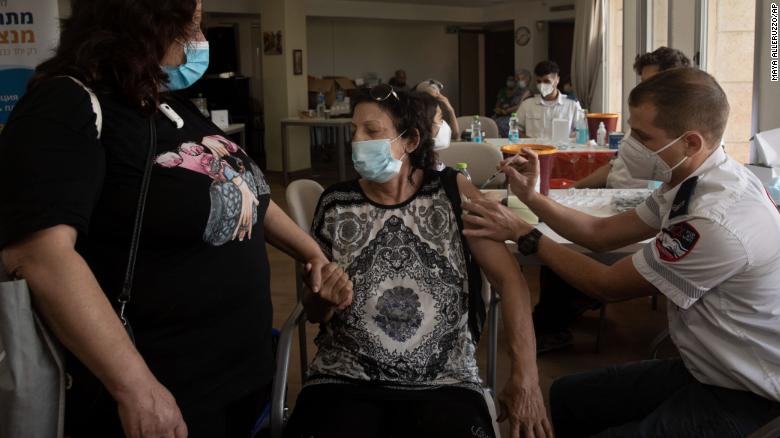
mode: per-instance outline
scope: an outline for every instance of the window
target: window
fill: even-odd
[[[651,26],[652,32],[652,41],[650,49],[653,50],[663,46],[668,46],[669,36],[668,26],[669,22],[669,0],[652,0]]]
[[[623,0],[609,0],[607,15],[607,75],[608,79],[607,86],[608,98],[606,111],[619,114],[622,112],[623,94],[623,42],[624,38],[623,31]]]
[[[756,2],[752,0],[710,0],[705,2],[707,11],[706,49],[707,53],[705,69],[716,78],[726,93],[730,104],[730,113],[724,140],[727,153],[737,160],[744,163],[748,162],[749,140],[751,129],[753,90],[753,76]]]

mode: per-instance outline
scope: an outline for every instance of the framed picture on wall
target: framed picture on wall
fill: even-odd
[[[300,49],[296,49],[294,50],[293,51],[293,71],[294,75],[302,75],[302,50]]]
[[[275,32],[263,32],[264,54],[267,55],[280,55],[283,53],[282,48],[282,31],[277,31]]]

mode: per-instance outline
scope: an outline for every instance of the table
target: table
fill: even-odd
[[[245,142],[245,123],[233,123],[235,124],[230,124],[225,128],[223,130],[224,133],[228,135],[239,134],[239,144],[241,147],[246,149],[247,146]]]
[[[567,206],[598,217],[607,217],[620,213],[613,206],[614,201],[644,199],[653,192],[648,189],[551,189],[549,196],[560,203]],[[603,263],[611,264],[624,257],[634,253],[643,248],[644,244],[652,239],[628,245],[622,248],[603,253],[595,253],[566,239],[554,231],[545,223],[540,223],[535,227],[547,237],[566,247],[587,255]],[[544,265],[536,255],[525,256],[517,252],[516,243],[507,241],[508,246],[515,253],[519,264],[527,266],[539,266]],[[507,190],[483,190],[482,193],[497,192],[505,196]]]
[[[551,173],[551,178],[562,178],[576,181],[585,177],[604,165],[610,162],[617,152],[617,150],[604,147],[581,145],[570,142],[556,145],[560,149],[554,156],[554,164]],[[530,138],[524,138],[520,140],[520,144],[540,143],[541,144],[552,144],[548,139]],[[501,138],[493,138],[484,140],[488,143],[499,147],[510,143],[509,139]]]
[[[342,181],[346,180],[345,147],[346,142],[350,140],[349,130],[352,122],[351,118],[316,119],[286,118],[281,120],[282,142],[282,163],[283,183],[286,187],[289,182],[289,146],[288,127],[293,126],[320,127],[336,129],[337,135],[337,156],[339,180]]]

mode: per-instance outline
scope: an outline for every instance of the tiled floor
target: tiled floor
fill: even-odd
[[[594,349],[598,323],[598,311],[588,312],[573,325],[574,344],[571,348],[542,355],[538,360],[541,386],[546,398],[550,384],[558,377],[578,372],[606,366],[612,364],[641,360],[648,357],[648,348],[655,335],[666,326],[665,299],[659,299],[658,310],[651,310],[650,298],[611,304],[607,307],[601,350],[598,354]],[[275,326],[280,328],[296,303],[294,284],[294,265],[291,259],[279,251],[269,246],[269,254],[272,277],[271,282]],[[292,351],[289,387],[289,401],[292,406],[301,387],[297,337]],[[499,335],[498,364],[497,363],[499,389],[508,376],[508,363],[503,331]],[[272,197],[283,209],[287,210],[281,179],[275,175],[269,175],[272,189]],[[532,300],[536,302],[538,295],[538,268],[525,268],[524,272],[531,287]],[[307,325],[307,333],[309,341],[309,358],[315,350],[312,340],[317,330],[317,326]],[[478,351],[480,367],[484,367],[486,354],[485,337]],[[328,172],[317,172],[322,175]]]

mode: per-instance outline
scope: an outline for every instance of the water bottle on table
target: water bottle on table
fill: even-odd
[[[580,110],[578,117],[575,123],[576,137],[576,143],[583,145],[588,143],[589,137],[588,125],[587,122],[585,112],[584,110]]]
[[[512,113],[508,124],[509,128],[508,134],[508,138],[510,142],[515,144],[520,142],[519,121],[516,113]]]
[[[325,108],[326,110],[325,98],[324,93],[320,92],[317,97],[317,103],[316,110],[318,119],[319,118],[324,118],[325,116]]]
[[[455,168],[456,170],[464,175],[469,182],[473,181],[472,180],[470,175],[467,169],[468,168],[468,164],[463,162],[459,163],[456,163]]]
[[[471,141],[481,143],[483,139],[482,136],[482,127],[481,122],[478,115],[475,115],[473,121],[471,125]]]

